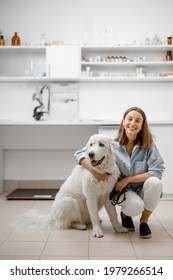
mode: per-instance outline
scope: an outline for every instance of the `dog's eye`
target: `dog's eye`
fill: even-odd
[[[105,146],[101,141],[99,144],[100,147],[105,147]]]
[[[94,144],[90,143],[90,147],[91,146]]]

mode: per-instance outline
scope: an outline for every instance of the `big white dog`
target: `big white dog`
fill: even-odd
[[[109,194],[117,180],[119,175],[119,170],[115,162],[115,150],[117,149],[118,145],[113,139],[106,135],[94,134],[89,140],[86,146],[86,153],[91,163],[93,169],[100,173],[108,173],[109,175],[107,180],[99,181],[86,169],[79,165],[74,168],[71,174],[64,183],[57,194],[53,203],[50,215],[44,215],[36,213],[27,213],[23,215],[23,224],[32,227],[45,227],[50,224],[52,225],[56,224],[62,228],[73,228],[83,230],[85,229],[87,224],[92,223],[93,231],[93,236],[100,238],[104,236],[103,233],[98,212],[101,207],[105,206],[113,227],[118,232],[127,232],[127,229],[121,226],[117,219],[117,215],[115,207],[111,203],[109,199]]]

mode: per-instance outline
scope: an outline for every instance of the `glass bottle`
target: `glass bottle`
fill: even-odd
[[[0,44],[1,46],[5,45],[5,43],[4,36],[2,35],[0,35]]]
[[[167,43],[168,45],[172,45],[172,37],[170,36],[171,37],[167,37]]]
[[[166,61],[171,61],[172,59],[172,52],[171,51],[167,51],[166,57]]]
[[[17,33],[18,32],[15,32],[13,37],[12,38],[11,44],[14,46],[16,46],[20,45],[20,38]]]
[[[44,46],[45,44],[45,34],[41,34],[40,45]]]
[[[0,28],[0,44],[1,46],[5,45],[5,42],[3,33]]]
[[[155,34],[152,40],[152,45],[157,45],[161,44],[161,41],[158,34]]]

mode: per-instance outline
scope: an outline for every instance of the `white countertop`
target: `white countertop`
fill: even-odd
[[[122,120],[110,120],[92,119],[88,119],[70,120],[43,120],[37,121],[33,119],[24,120],[20,120],[0,119],[0,125],[46,125],[44,126],[51,125],[99,125],[108,126],[119,125],[121,121]],[[173,125],[173,119],[172,121],[168,120],[162,120],[164,121],[158,120],[160,121],[154,120],[152,121],[148,121],[149,125]]]

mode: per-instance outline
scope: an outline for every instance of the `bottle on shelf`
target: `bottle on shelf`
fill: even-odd
[[[11,44],[14,46],[16,46],[20,45],[20,37],[19,37],[17,32],[15,32],[13,37],[12,38]]]
[[[160,38],[158,34],[155,34],[152,40],[152,45],[160,45],[161,43],[161,42]]]
[[[172,45],[172,36],[168,37],[167,38],[167,43],[168,45]]]
[[[171,51],[167,51],[166,57],[166,61],[172,61],[173,60],[172,56],[172,52]]]
[[[44,46],[46,43],[45,38],[45,34],[41,34],[40,43],[40,45]]]
[[[3,33],[0,28],[0,44],[1,46],[5,45],[5,42]]]

